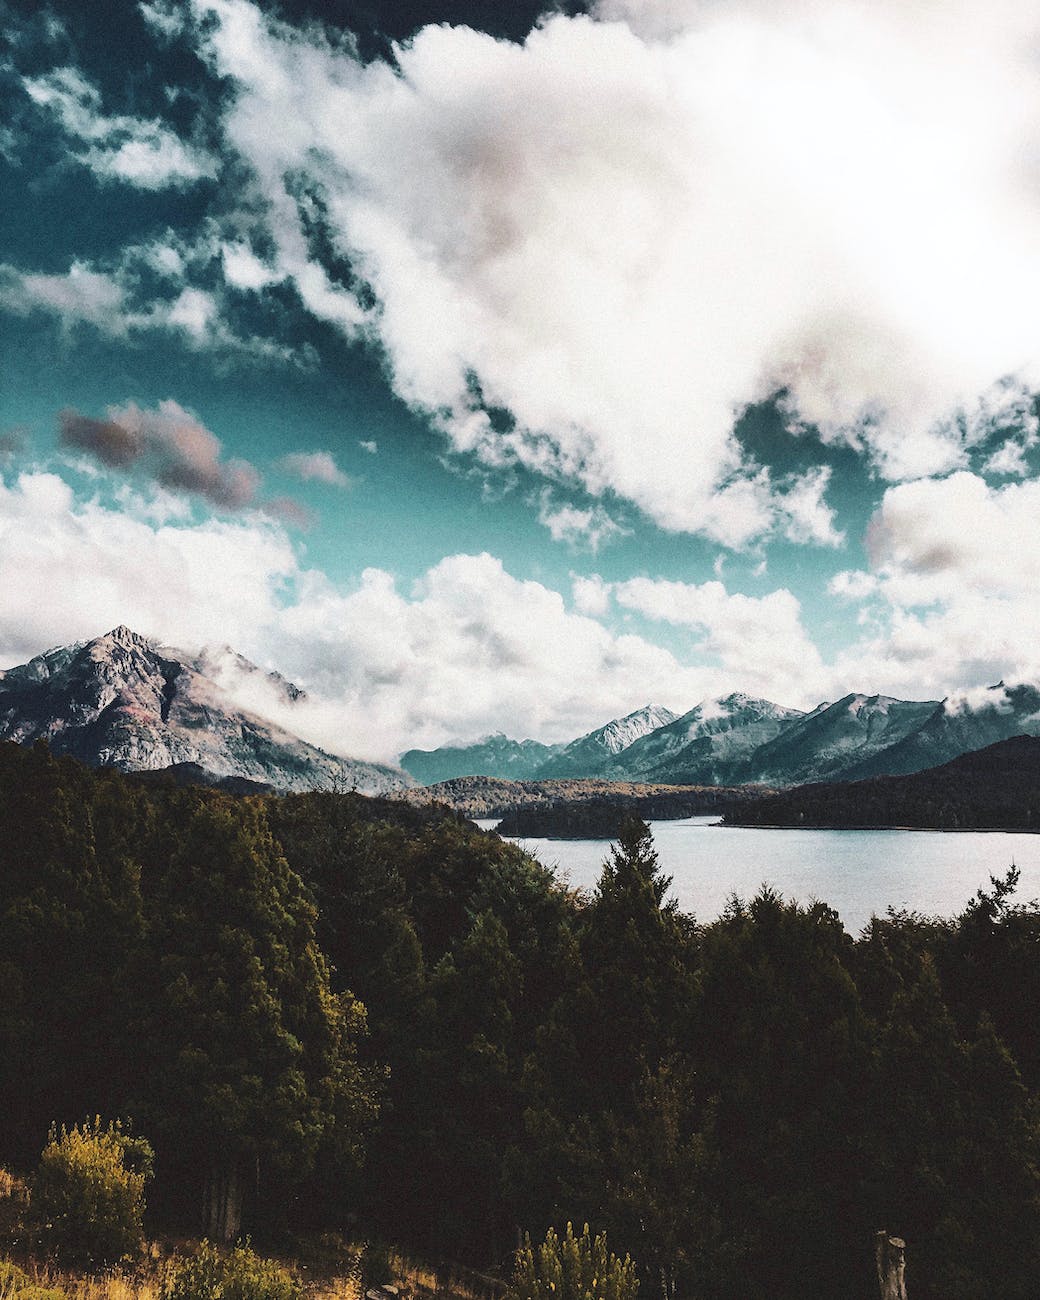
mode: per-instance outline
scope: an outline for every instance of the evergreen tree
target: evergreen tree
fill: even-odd
[[[319,1150],[331,1144],[347,1164],[360,1154],[363,1136],[374,1115],[373,1080],[357,1061],[357,1042],[365,1028],[365,1009],[349,993],[333,994],[327,964],[315,941],[315,913],[298,878],[290,871],[270,833],[260,801],[223,798],[202,803],[186,825],[151,904],[150,947],[154,973],[142,1030],[152,1054],[147,1093],[140,1101],[158,1145],[183,1176],[202,1182],[210,1235],[226,1239],[238,1233],[247,1187],[255,1199],[297,1185],[311,1170]]]

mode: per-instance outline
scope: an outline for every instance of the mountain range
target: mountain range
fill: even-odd
[[[113,766],[126,771],[172,770],[181,775],[193,765],[212,777],[244,780],[282,792],[332,788],[379,795],[415,784],[405,772],[393,767],[335,756],[303,741],[280,726],[239,705],[216,679],[231,667],[237,674],[263,679],[270,695],[290,712],[305,694],[278,674],[268,674],[226,648],[194,655],[162,647],[123,626],[91,641],[46,652],[21,666],[0,673],[0,739],[28,744],[44,739],[57,754],[67,754],[96,766]]]
[[[850,694],[806,712],[740,693],[702,702],[680,716],[651,704],[565,743],[550,745],[496,735],[471,745],[407,751],[398,767],[334,755],[307,742],[290,730],[295,712],[303,729],[306,694],[279,674],[266,672],[227,646],[191,653],[160,645],[122,626],[89,642],[53,649],[18,667],[0,672],[0,740],[47,741],[55,752],[130,771],[175,770],[176,779],[193,779],[200,771],[215,779],[255,783],[275,790],[354,789],[367,794],[384,794],[471,776],[502,778],[515,782],[592,779],[660,785],[781,787],[915,773],[1016,735],[1040,735],[1040,690],[1031,684],[997,685],[945,700],[908,701],[880,695]]]
[[[658,706],[648,706],[558,748],[536,766],[529,765],[536,754],[529,743],[496,736],[492,754],[486,744],[424,752],[410,751],[401,757],[402,766],[425,785],[430,780],[421,773],[436,769],[439,782],[472,775],[539,781],[562,776],[679,785],[760,785],[776,787],[917,772],[1018,734],[1040,735],[1040,690],[1029,684],[1007,686],[1002,682],[983,690],[945,700],[906,701],[882,695],[849,694],[805,712],[739,693],[701,703],[678,718]],[[526,756],[522,769],[508,766],[515,751]]]

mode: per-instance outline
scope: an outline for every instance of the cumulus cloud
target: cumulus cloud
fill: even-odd
[[[374,440],[359,440],[358,444],[359,448],[368,454],[375,455],[378,453],[378,443]]]
[[[255,505],[260,477],[254,466],[243,460],[223,461],[221,442],[197,418],[173,400],[165,400],[154,410],[143,409],[131,402],[122,407],[110,407],[106,419],[97,419],[69,410],[58,416],[61,445],[87,452],[109,468],[125,470],[139,466],[162,488],[196,495],[220,509],[238,510]]]
[[[610,584],[604,581],[599,574],[591,575],[572,575],[572,597],[575,608],[581,613],[594,617],[602,617],[607,614],[610,606],[611,589]]]
[[[603,543],[628,531],[618,523],[599,505],[583,508],[577,507],[570,503],[561,503],[554,500],[551,490],[545,489],[539,496],[538,522],[548,529],[553,541],[565,543],[577,549],[586,549],[596,553]]]
[[[290,540],[279,527],[251,518],[247,521],[211,519],[192,526],[173,526],[127,509],[111,510],[94,500],[78,501],[69,485],[55,474],[38,472],[21,474],[12,485],[0,484],[0,541],[5,559],[5,578],[0,595],[0,654],[8,667],[47,647],[90,637],[126,621],[144,634],[176,634],[190,643],[221,640],[234,633],[253,641],[252,630],[274,603],[274,589],[297,572]]]
[[[336,487],[345,488],[352,486],[351,478],[339,468],[332,453],[325,451],[317,451],[309,453],[297,452],[286,454],[278,463],[283,470],[304,481],[313,481]]]
[[[23,88],[33,102],[55,115],[65,132],[88,147],[76,157],[102,181],[119,181],[147,190],[181,187],[218,175],[218,161],[200,149],[185,144],[172,129],[156,119],[146,120],[123,115],[109,116],[103,113],[100,91],[74,67],[63,67],[43,76],[23,78]]]
[[[405,589],[388,572],[369,568],[352,588],[339,586],[319,570],[306,567],[281,524],[253,513],[197,522],[141,498],[125,498],[119,511],[77,496],[58,475],[34,471],[0,486],[0,543],[9,579],[0,585],[0,662],[11,666],[52,645],[93,636],[120,622],[186,650],[226,642],[259,664],[282,672],[309,691],[310,704],[282,714],[274,697],[264,708],[293,731],[336,752],[386,758],[405,748],[463,741],[496,729],[547,740],[568,739],[655,698],[678,710],[757,681],[740,675],[755,654],[782,656],[754,626],[756,619],[768,629],[770,641],[796,633],[797,611],[783,592],[747,610],[721,591],[621,585],[616,594],[626,605],[697,628],[698,639],[729,666],[683,660],[639,635],[612,633],[595,617],[568,609],[561,594],[538,582],[517,580],[490,554],[448,556]],[[756,640],[757,649],[739,650],[741,635]]]
[[[741,682],[741,688],[784,701],[805,702],[824,673],[819,652],[802,625],[800,603],[787,589],[779,589],[759,598],[731,592],[719,580],[696,584],[636,577],[613,585],[613,594],[620,606],[637,611],[647,618],[690,629],[696,635],[695,649],[717,658],[730,680]]]
[[[445,429],[454,447],[497,468],[516,463],[598,494],[612,488],[668,529],[702,531],[733,547],[777,527],[792,539],[833,543],[835,531],[810,476],[784,513],[773,505],[784,486],[763,478],[733,436],[734,421],[747,404],[781,392],[793,422],[859,448],[892,480],[958,469],[972,445],[968,411],[1009,374],[1028,386],[1038,379],[1033,307],[1040,284],[1032,146],[1040,120],[1040,88],[1033,63],[1040,4],[1007,0],[988,6],[849,0],[603,3],[595,17],[549,17],[520,47],[462,27],[427,27],[397,52],[398,67],[358,61],[347,44],[277,24],[247,0],[193,0],[197,40],[214,68],[237,88],[225,125],[228,142],[252,167],[274,245],[276,273],[294,282],[306,308],[350,334],[373,333],[385,348],[398,392]],[[314,229],[357,279],[344,278],[309,238]]]
[[[1040,681],[1040,609],[1035,598],[1040,582],[1040,482],[1011,483],[994,488],[977,475],[961,471],[944,479],[902,484],[889,488],[871,521],[867,538],[870,572],[844,572],[831,581],[832,594],[868,602],[870,632],[838,656],[831,668],[835,677],[852,674],[896,693],[943,695],[962,688],[981,687],[1002,679]]]

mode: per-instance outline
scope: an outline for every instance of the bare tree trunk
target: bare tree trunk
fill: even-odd
[[[901,1238],[890,1237],[886,1231],[880,1231],[876,1234],[875,1245],[877,1271],[881,1300],[907,1300],[905,1281],[905,1243]]]
[[[237,1167],[232,1163],[226,1165],[212,1165],[206,1184],[204,1208],[208,1234],[212,1240],[223,1243],[232,1241],[241,1234],[243,1193]]]

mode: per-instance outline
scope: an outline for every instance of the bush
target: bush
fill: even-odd
[[[572,1225],[569,1221],[562,1241],[553,1228],[549,1229],[544,1243],[534,1249],[529,1236],[525,1235],[525,1244],[517,1253],[514,1277],[507,1300],[634,1300],[638,1287],[635,1266],[627,1255],[623,1261],[607,1249],[606,1233],[600,1233],[593,1241],[586,1223],[580,1237],[575,1237]]]
[[[196,1254],[177,1260],[162,1290],[162,1300],[300,1300],[301,1288],[296,1277],[273,1261],[261,1258],[245,1243],[224,1254],[204,1240]]]
[[[30,1283],[30,1279],[26,1273],[8,1260],[0,1258],[0,1300],[7,1300]]]
[[[64,1263],[75,1266],[105,1266],[138,1254],[143,1238],[144,1187],[151,1174],[152,1150],[145,1140],[128,1136],[118,1121],[104,1126],[97,1117],[70,1129],[52,1127],[32,1185],[30,1205],[32,1220],[42,1242]]]
[[[8,1260],[0,1259],[0,1300],[67,1300],[65,1292],[58,1288],[41,1286],[33,1281],[26,1273]]]

